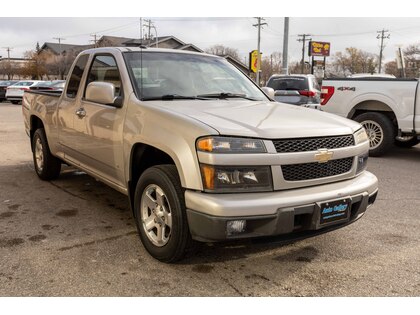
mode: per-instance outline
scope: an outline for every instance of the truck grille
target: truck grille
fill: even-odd
[[[353,135],[347,135],[345,136],[319,137],[315,138],[305,138],[285,139],[273,140],[273,143],[278,153],[296,152],[315,151],[319,149],[330,149],[341,148],[355,145],[354,144],[354,139]]]
[[[353,162],[353,156],[348,158],[339,159],[335,160],[331,160],[325,163],[308,163],[287,165],[283,165],[282,168],[283,176],[286,181],[295,181],[315,179],[332,176],[343,174],[348,172],[351,170]]]

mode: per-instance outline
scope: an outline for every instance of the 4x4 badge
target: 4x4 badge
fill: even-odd
[[[319,162],[320,163],[325,163],[329,161],[332,157],[334,153],[335,152],[330,151],[326,149],[320,149],[314,156],[315,160]]]

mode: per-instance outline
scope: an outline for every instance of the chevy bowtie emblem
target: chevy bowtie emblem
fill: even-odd
[[[315,160],[319,162],[320,163],[325,163],[329,161],[332,157],[334,152],[330,151],[326,149],[320,149],[314,156]]]

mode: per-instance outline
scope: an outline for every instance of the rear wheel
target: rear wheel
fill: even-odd
[[[51,154],[48,144],[44,129],[41,128],[36,130],[33,136],[32,141],[34,167],[37,174],[42,180],[51,180],[56,178],[59,176],[61,168],[61,161],[57,158]]]
[[[418,144],[419,144],[419,140],[418,140],[417,136],[401,136],[395,138],[395,145],[397,145],[399,147],[405,148],[409,148]]]
[[[367,133],[370,145],[370,149],[369,154],[372,156],[379,156],[383,155],[393,147],[394,141],[396,134],[396,129],[393,124],[391,120],[385,115],[377,112],[367,112],[355,117],[354,120],[359,121],[365,129]]]
[[[19,102],[20,101],[11,101],[12,104],[17,105]]]
[[[139,232],[140,238],[145,248],[151,256],[163,262],[174,262],[180,260],[192,243],[186,216],[184,194],[175,165],[159,165],[147,169],[141,176],[136,186],[134,208],[137,227]]]

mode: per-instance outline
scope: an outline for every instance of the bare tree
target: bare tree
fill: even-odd
[[[205,50],[206,53],[222,56],[228,55],[234,58],[239,60],[240,58],[238,49],[233,48],[224,46],[225,45],[218,44],[210,47]]]
[[[385,73],[388,74],[395,75],[393,76],[400,77],[401,75],[400,71],[397,67],[397,62],[395,61],[390,61],[385,64]]]
[[[406,73],[407,77],[418,77],[420,74],[420,44],[409,45],[405,50],[404,48],[404,56],[406,68]]]
[[[344,76],[357,73],[375,73],[378,63],[376,55],[353,47],[345,48],[345,52],[338,52],[333,56],[332,61],[332,67],[330,67],[330,71],[332,74]]]
[[[1,63],[0,64],[0,74],[4,76],[7,76],[7,79],[10,80],[14,79],[14,78],[19,76],[20,72],[20,67],[18,63],[9,60],[3,59]]]
[[[262,85],[266,85],[267,82],[271,75],[281,73],[282,67],[282,54],[279,52],[273,52],[270,56],[266,56],[262,58],[261,65],[261,72],[260,81]]]
[[[37,51],[36,50],[30,50],[32,51],[27,51],[24,55],[27,60],[28,58],[28,60],[21,69],[21,74],[25,76],[29,77],[33,79],[42,80],[43,76],[48,74],[47,73],[46,63],[45,56],[43,55],[39,55]]]

